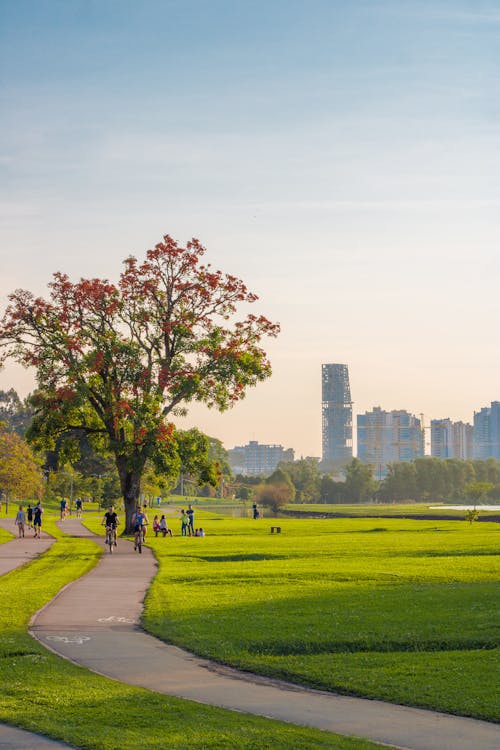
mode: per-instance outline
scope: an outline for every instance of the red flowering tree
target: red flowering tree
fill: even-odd
[[[49,299],[37,298],[26,290],[15,290],[0,325],[0,345],[3,359],[10,357],[37,371],[38,391],[34,400],[37,411],[31,435],[52,439],[69,432],[86,434],[96,448],[109,451],[114,455],[126,509],[127,529],[140,494],[141,476],[148,460],[164,472],[181,462],[182,444],[170,419],[183,413],[188,402],[199,401],[223,411],[243,397],[246,389],[271,375],[270,363],[260,344],[263,336],[276,336],[280,327],[261,316],[251,315],[235,320],[238,307],[257,299],[238,278],[215,270],[201,262],[205,250],[195,238],[182,248],[168,235],[147,254],[144,263],[129,256],[117,285],[101,279],[83,279],[73,284],[65,274],[55,273],[51,282]]]

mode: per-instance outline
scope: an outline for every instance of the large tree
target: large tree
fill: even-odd
[[[117,285],[101,279],[82,279],[75,284],[63,273],[54,274],[48,299],[38,298],[28,291],[15,290],[0,325],[0,343],[4,355],[36,369],[39,390],[34,400],[37,411],[31,434],[53,439],[69,430],[84,432],[97,449],[108,450],[114,455],[126,509],[127,529],[140,494],[141,476],[148,461],[166,472],[180,459],[172,417],[185,413],[186,404],[196,400],[223,411],[243,397],[247,388],[270,376],[272,369],[259,341],[265,336],[276,336],[280,327],[263,316],[249,314],[236,321],[237,308],[257,300],[240,279],[201,263],[205,250],[196,238],[182,247],[167,234],[140,262],[134,256],[126,259]]]

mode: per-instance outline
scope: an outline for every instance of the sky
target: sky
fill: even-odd
[[[474,411],[500,398],[499,295],[500,263],[500,7],[497,1],[425,0],[174,0],[1,0],[0,9],[0,307],[4,309],[9,291],[21,287],[45,296],[52,273],[64,270],[74,281],[81,277],[118,278],[122,260],[131,254],[140,258],[167,232],[180,242],[199,237],[213,266],[242,278],[259,299],[254,310],[281,324],[282,334],[265,345],[273,366],[273,377],[249,391],[245,400],[224,414],[193,406],[180,427],[196,426],[231,447],[253,440],[292,447],[298,456],[321,456],[321,363],[348,363],[354,415],[376,407],[407,410],[424,418],[472,421]],[[15,388],[24,397],[34,386],[33,374],[10,364],[0,374],[0,389]]]

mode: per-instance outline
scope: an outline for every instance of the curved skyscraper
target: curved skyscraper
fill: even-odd
[[[347,364],[322,364],[322,461],[326,464],[333,464],[337,466],[348,464],[352,457],[352,405]]]

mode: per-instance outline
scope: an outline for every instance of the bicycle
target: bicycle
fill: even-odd
[[[135,531],[134,542],[134,549],[138,551],[142,555],[143,535],[142,527]]]
[[[106,527],[106,537],[105,544],[109,546],[110,555],[113,553],[113,549],[116,545],[116,527]]]

